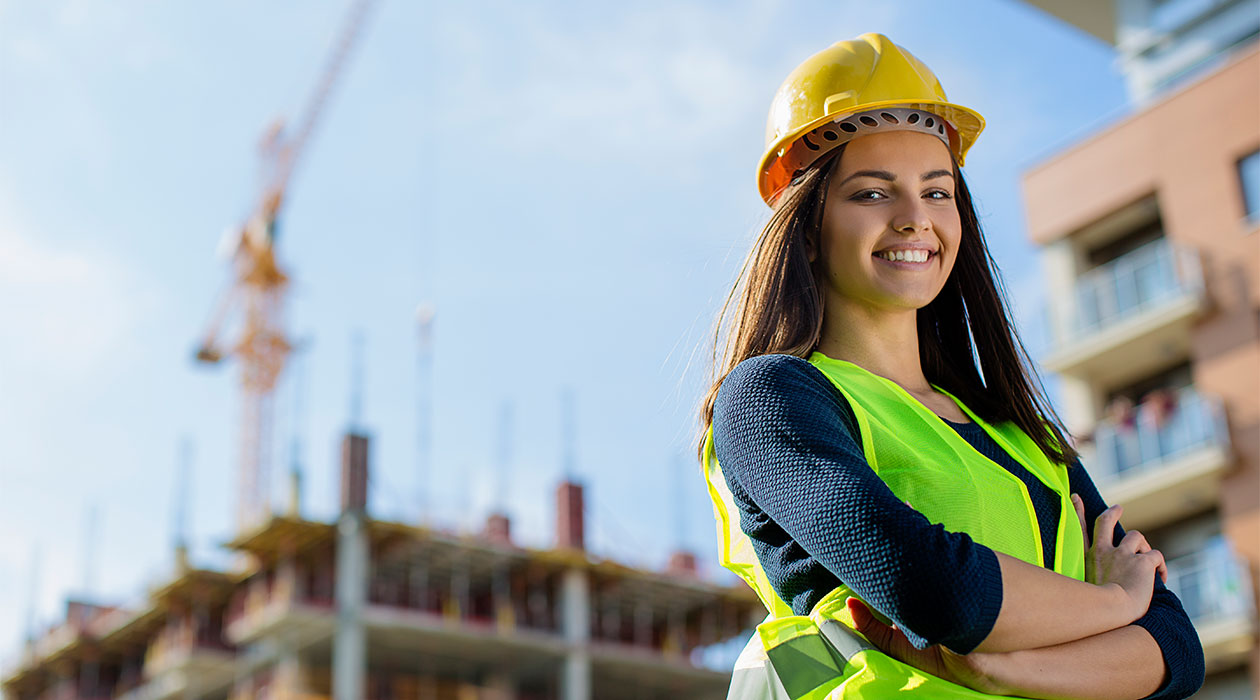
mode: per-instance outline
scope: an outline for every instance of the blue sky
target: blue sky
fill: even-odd
[[[273,498],[280,502],[288,438],[296,424],[304,446],[306,515],[331,519],[336,504],[336,444],[349,419],[352,334],[364,336],[363,421],[373,436],[372,508],[377,516],[416,522],[423,488],[433,523],[456,529],[477,529],[501,492],[519,542],[546,547],[552,537],[554,488],[562,469],[561,390],[574,390],[576,471],[587,488],[589,549],[631,564],[658,568],[678,543],[697,551],[705,572],[715,576],[713,518],[692,454],[696,401],[705,388],[708,335],[714,316],[766,214],[753,185],[769,98],[795,64],[832,42],[879,30],[920,57],[937,73],[951,99],[978,110],[989,121],[964,169],[1021,323],[1032,334],[1042,301],[1040,267],[1024,226],[1019,174],[1049,154],[1126,113],[1125,94],[1111,48],[1014,0],[979,0],[961,4],[840,2],[440,3],[384,0],[371,19],[291,188],[282,222],[280,253],[293,277],[290,332],[312,340],[303,360],[305,403],[294,412],[292,373],[279,389]],[[69,594],[126,603],[171,571],[174,480],[181,437],[195,445],[188,524],[196,563],[223,565],[234,504],[237,386],[234,366],[210,372],[191,364],[190,354],[229,270],[214,252],[224,229],[239,224],[255,198],[255,142],[271,119],[300,110],[338,30],[347,2],[9,1],[0,3],[0,658],[8,658],[21,638],[36,582],[35,619],[51,623]],[[434,468],[422,485],[416,465],[416,308],[422,300],[435,304]],[[498,417],[505,401],[513,408],[510,470],[497,468]]]

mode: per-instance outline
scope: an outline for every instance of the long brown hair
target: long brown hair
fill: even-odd
[[[1053,460],[1070,466],[1079,456],[1066,437],[1069,433],[1047,398],[1008,312],[1009,304],[997,267],[987,247],[970,194],[955,159],[953,169],[962,233],[955,264],[940,293],[916,313],[920,360],[926,379],[961,399],[975,413],[988,423],[1014,422]],[[727,296],[714,328],[713,378],[700,409],[701,431],[708,431],[719,386],[732,369],[747,358],[779,352],[806,359],[818,346],[823,323],[822,256],[811,265],[808,250],[817,248],[829,184],[847,144],[842,144],[801,173],[784,193],[744,263],[735,284]],[[703,459],[704,439],[699,439],[698,454]]]

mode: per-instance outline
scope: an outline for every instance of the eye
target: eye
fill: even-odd
[[[868,194],[877,194],[883,197],[883,193],[877,190],[865,190],[855,194],[851,199],[862,201],[877,201],[864,196]]]
[[[952,195],[948,191],[941,189],[937,189],[929,192],[928,195],[935,194],[939,194],[944,196],[938,197],[935,199],[952,199]]]

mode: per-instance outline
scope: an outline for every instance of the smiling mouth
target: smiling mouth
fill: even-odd
[[[937,257],[938,253],[934,251],[929,253],[927,259],[921,262],[904,260],[891,260],[877,253],[873,253],[872,257],[876,258],[885,263],[898,267],[908,269],[917,269],[927,267]]]

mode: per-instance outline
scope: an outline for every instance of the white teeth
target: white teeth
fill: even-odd
[[[919,262],[925,262],[928,258],[930,254],[927,250],[899,250],[897,251],[883,252],[876,254],[881,257],[889,260]]]

